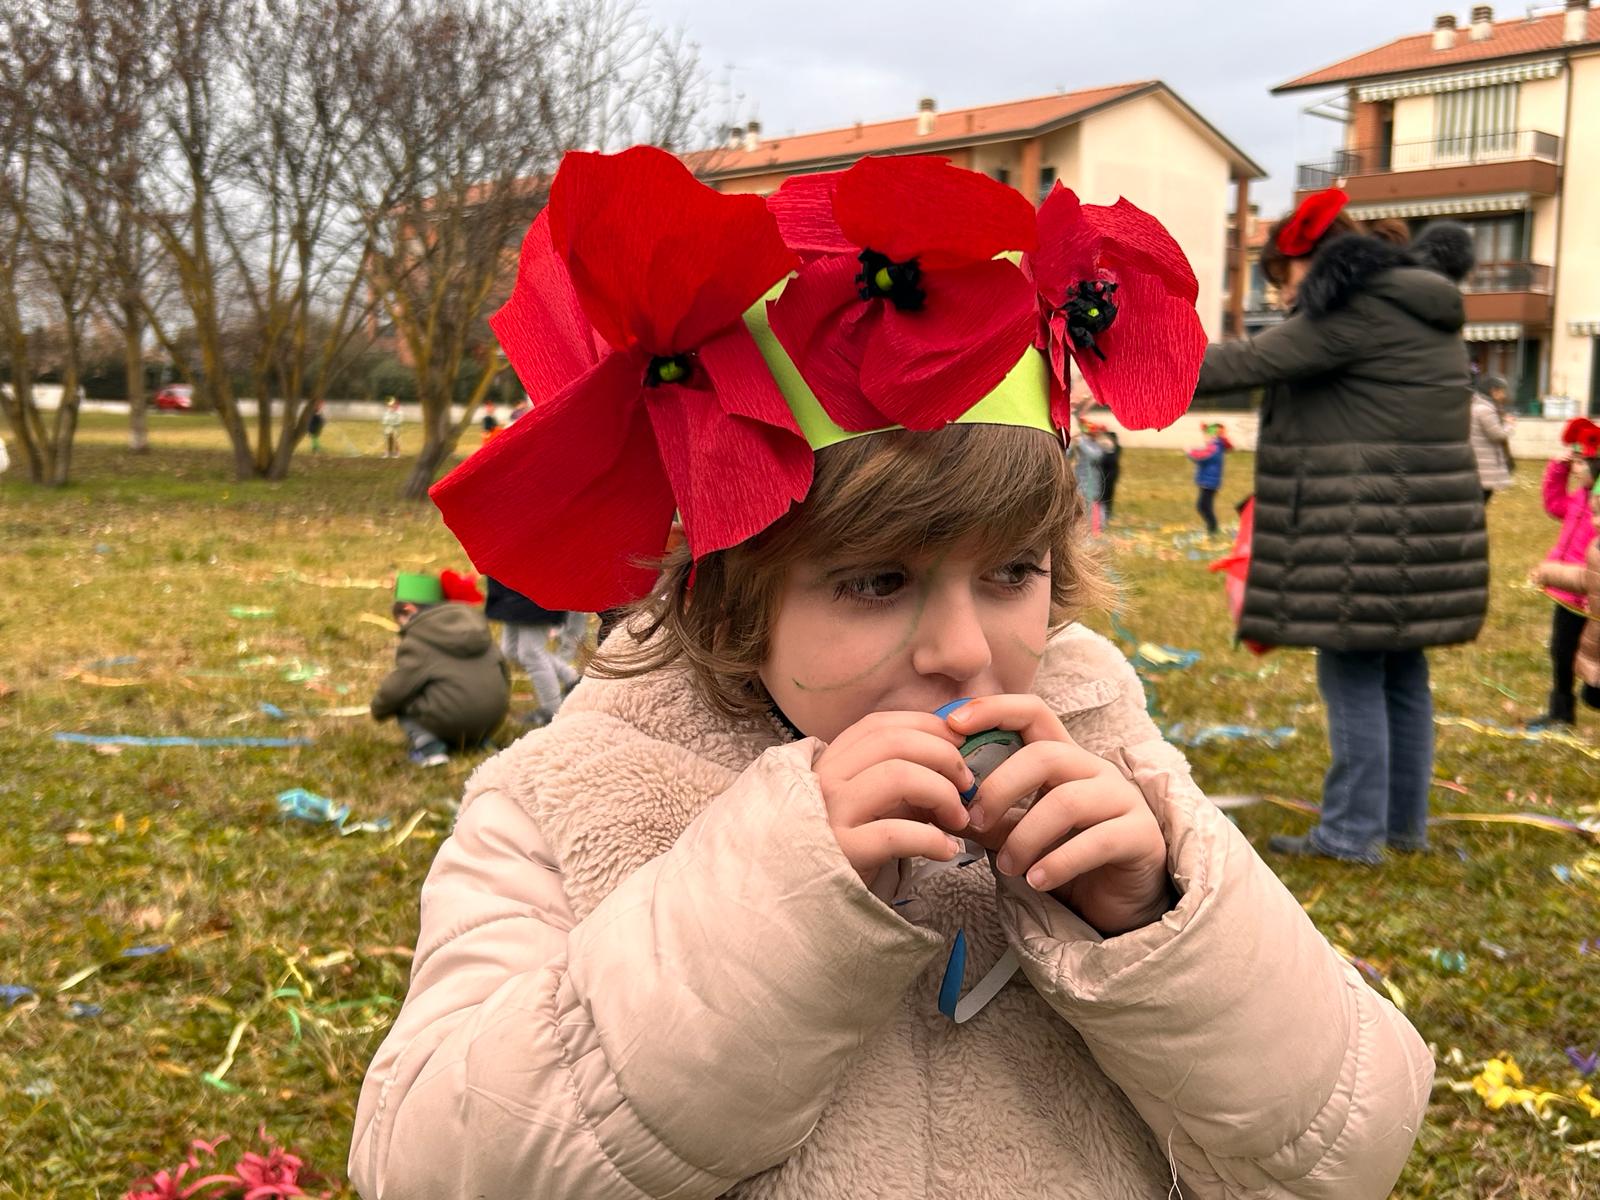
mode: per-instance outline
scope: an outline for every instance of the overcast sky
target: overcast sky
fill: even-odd
[[[1269,96],[1270,86],[1400,36],[1431,30],[1435,15],[1452,10],[1465,28],[1470,5],[1439,0],[1213,0],[977,0],[645,0],[657,20],[682,26],[700,46],[703,61],[714,82],[715,116],[759,117],[768,136],[911,115],[920,96],[931,95],[943,110],[1150,78],[1162,79],[1271,174],[1252,191],[1269,217],[1288,204],[1295,162],[1323,159],[1340,134],[1338,125],[1300,113],[1324,92]],[[1498,5],[1497,19],[1526,15],[1526,6]],[[723,111],[730,77],[736,111]]]

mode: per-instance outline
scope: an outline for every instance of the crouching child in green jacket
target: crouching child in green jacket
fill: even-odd
[[[508,712],[510,691],[507,665],[491,634],[483,613],[468,603],[448,602],[441,579],[431,574],[402,573],[397,577],[393,613],[400,627],[394,669],[385,677],[371,701],[371,716],[380,721],[394,717],[407,737],[410,760],[420,767],[446,764],[449,752],[479,745],[490,737]]]

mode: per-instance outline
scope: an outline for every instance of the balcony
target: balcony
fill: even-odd
[[[1530,262],[1493,262],[1479,265],[1462,284],[1468,324],[1499,324],[1514,323],[1533,328],[1548,326],[1552,318],[1551,268],[1545,264]]]
[[[1529,130],[1352,148],[1341,151],[1331,161],[1298,165],[1297,189],[1304,193],[1338,185],[1345,189],[1355,205],[1422,199],[1455,198],[1496,194],[1554,195],[1558,187],[1561,138],[1543,131]]]

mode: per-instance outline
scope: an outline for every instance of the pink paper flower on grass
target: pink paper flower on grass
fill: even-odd
[[[1036,345],[1049,355],[1052,380],[1052,417],[1060,428],[1069,425],[1069,359],[1076,364],[1090,390],[1128,428],[1160,428],[1171,424],[1190,408],[1208,340],[1195,308],[1199,285],[1183,251],[1161,223],[1123,198],[1113,206],[1082,205],[1073,191],[1058,183],[1038,212],[1039,246],[1023,260],[1038,290],[1039,314]]]

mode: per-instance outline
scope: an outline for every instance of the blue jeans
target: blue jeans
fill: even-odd
[[[1404,851],[1426,847],[1429,792],[1432,778],[1434,734],[1429,670],[1425,652],[1419,650],[1352,652],[1318,650],[1317,681],[1327,708],[1331,762],[1325,778],[1321,819],[1310,835],[1312,845],[1326,854],[1375,862],[1381,841]]]

